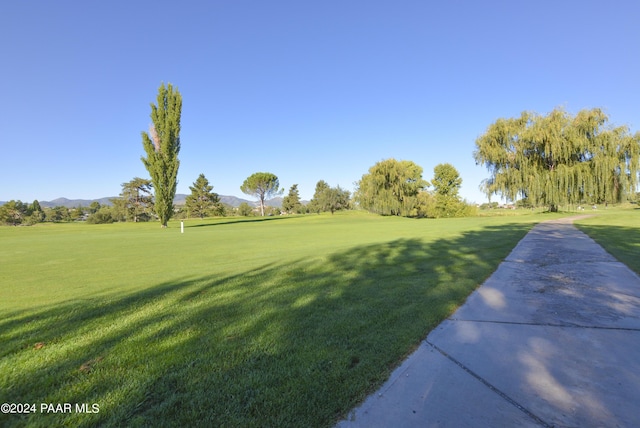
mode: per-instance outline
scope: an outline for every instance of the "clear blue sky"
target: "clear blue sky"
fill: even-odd
[[[423,178],[431,180],[435,164],[450,162],[461,172],[462,196],[472,201],[486,201],[477,187],[488,172],[473,162],[474,141],[499,117],[515,117],[525,110],[545,113],[560,105],[573,114],[582,108],[603,107],[615,125],[628,125],[635,133],[640,127],[640,3],[635,0],[606,2],[585,0],[501,1],[352,0],[292,1],[129,1],[31,0],[0,3],[0,76],[3,84],[0,108],[0,200],[50,200],[59,197],[90,199],[120,194],[122,184],[136,176],[149,177],[140,160],[143,151],[140,134],[150,126],[150,106],[162,81],[174,84],[183,96],[182,127],[178,193],[185,193],[200,173],[204,173],[218,194],[244,196],[239,189],[244,179],[258,170],[275,173],[286,191],[296,182],[303,198],[311,199],[316,182],[321,179],[349,190],[374,163],[390,157],[413,161],[424,168]]]

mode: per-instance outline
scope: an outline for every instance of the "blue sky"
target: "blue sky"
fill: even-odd
[[[615,125],[628,125],[633,132],[640,130],[640,4],[636,1],[426,1],[399,0],[245,1],[115,1],[104,2],[34,0],[1,2],[0,9],[0,37],[2,96],[0,107],[0,200],[50,200],[59,197],[90,199],[120,194],[121,184],[137,176],[149,177],[140,160],[143,152],[140,133],[148,129],[150,108],[161,82],[171,82],[183,95],[182,126],[178,193],[185,193],[200,173],[204,173],[219,194],[245,197],[238,188],[253,172],[266,171],[276,174],[285,190],[297,182],[302,198],[311,199],[316,182],[321,179],[350,190],[375,162],[390,158],[411,160],[424,168],[423,178],[431,180],[436,164],[447,162],[457,167],[463,180],[461,195],[471,201],[486,201],[477,187],[488,172],[472,160],[475,140],[499,117],[515,117],[525,110],[545,113],[559,106],[572,113],[584,108],[602,107]]]

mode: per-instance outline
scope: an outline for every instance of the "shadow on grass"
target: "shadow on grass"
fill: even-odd
[[[221,221],[213,223],[195,224],[190,225],[187,223],[184,228],[210,227],[213,226],[226,225],[230,224],[243,223],[264,222],[278,220],[284,220],[296,217],[281,216],[273,217],[243,218],[230,219],[225,221]]]
[[[330,426],[384,381],[390,373],[438,323],[452,313],[476,287],[484,281],[530,228],[532,224],[512,224],[464,233],[455,239],[424,242],[418,239],[400,239],[382,244],[359,246],[315,260],[302,260],[280,265],[269,264],[237,275],[224,277],[205,276],[164,283],[131,295],[80,299],[49,308],[12,314],[0,321],[1,340],[0,361],[0,402],[59,403],[98,403],[101,412],[93,414],[0,415],[2,425],[133,426],[137,425],[294,426]]]

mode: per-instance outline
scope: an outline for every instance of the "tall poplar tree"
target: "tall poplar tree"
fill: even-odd
[[[155,190],[155,210],[161,222],[161,227],[165,228],[174,211],[173,201],[176,193],[178,168],[180,164],[178,157],[180,149],[180,125],[182,101],[181,94],[170,83],[166,87],[163,83],[158,91],[157,105],[151,104],[151,117],[152,123],[148,132],[142,132],[142,143],[147,156],[141,159],[149,173]]]
[[[632,136],[627,127],[608,126],[609,117],[599,109],[583,110],[573,116],[560,109],[555,109],[546,116],[525,112],[518,118],[500,119],[490,125],[487,131],[476,140],[477,150],[473,153],[476,162],[487,167],[491,175],[482,186],[488,194],[499,194],[509,199],[526,198],[535,205],[548,205],[551,211],[557,211],[559,205],[568,204],[617,202],[634,192],[637,186],[640,157],[640,132]]]

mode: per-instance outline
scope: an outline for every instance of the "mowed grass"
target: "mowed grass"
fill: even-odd
[[[383,382],[391,372],[438,323],[454,311],[476,287],[484,281],[535,223],[553,217],[542,215],[429,220],[382,217],[356,212],[328,215],[239,220],[231,218],[186,222],[184,235],[177,221],[162,231],[156,223],[99,225],[72,224],[0,227],[0,403],[35,403],[38,412],[26,415],[0,415],[1,426],[297,426],[331,426]],[[99,413],[41,414],[40,403],[96,403]]]
[[[637,273],[640,274],[640,209],[635,206],[620,209],[622,208],[599,209],[592,217],[575,222],[575,225],[601,245],[611,254],[619,260],[624,263]]]

